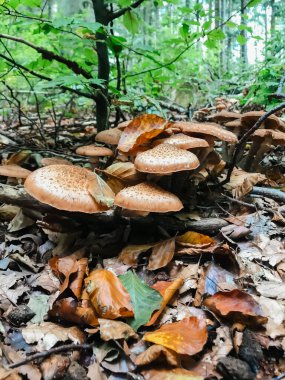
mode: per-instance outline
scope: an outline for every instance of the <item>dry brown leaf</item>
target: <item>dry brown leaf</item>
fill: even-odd
[[[155,137],[165,130],[165,129],[172,124],[160,117],[156,115],[152,114],[144,114],[133,119],[124,130],[119,140],[118,149],[123,152],[129,152],[135,149],[146,142]]]
[[[58,354],[53,354],[42,362],[41,361],[40,367],[43,375],[43,379],[46,380],[50,380],[63,378],[66,373],[66,371],[70,364],[70,358],[67,356],[62,355]]]
[[[163,326],[159,329],[153,332],[149,332],[144,335],[143,339],[150,342],[160,345],[164,346],[173,350],[178,353],[183,354],[190,355],[194,355],[202,350],[207,340],[208,335],[207,330],[207,326],[205,320],[194,317],[190,317],[182,320],[178,322],[167,324]]]
[[[103,373],[103,371],[100,366],[98,362],[96,361],[88,367],[88,371],[87,376],[90,380],[107,380],[107,376]]]
[[[229,292],[218,292],[212,296],[205,299],[204,304],[207,307],[213,312],[234,322],[239,322],[248,325],[256,325],[265,324],[267,320],[261,308],[251,295],[248,294],[237,289],[235,289]]]
[[[162,295],[163,299],[159,310],[155,312],[150,320],[146,325],[146,326],[150,326],[154,324],[166,306],[168,304],[175,294],[183,284],[183,279],[179,278],[172,282],[160,281],[153,285],[152,288],[156,290]]]
[[[153,247],[152,252],[150,256],[148,265],[147,269],[150,270],[156,270],[164,267],[171,262],[175,252],[175,238],[171,238],[171,239],[166,240],[158,244]]]
[[[136,357],[135,362],[136,365],[139,366],[149,365],[151,363],[159,360],[161,362],[165,362],[165,361],[172,366],[177,367],[181,366],[180,365],[180,360],[179,355],[175,352],[167,348],[160,345],[153,345]]]
[[[16,369],[12,370],[8,370],[1,366],[0,367],[0,380],[21,380],[22,378],[18,373],[18,371]]]
[[[25,341],[29,344],[37,343],[37,350],[41,351],[48,350],[55,346],[57,343],[62,342],[70,341],[76,344],[81,344],[85,342],[85,337],[81,330],[76,327],[64,328],[63,326],[50,322],[44,322],[38,325],[36,324],[31,324],[26,327],[21,329],[22,334]]]
[[[131,337],[136,338],[138,337],[134,330],[128,325],[126,323],[119,321],[104,319],[99,318],[98,320],[100,325],[100,333],[101,339],[105,341],[123,339],[127,340]]]
[[[137,266],[137,262],[138,258],[141,253],[145,252],[155,246],[154,242],[153,244],[135,245],[129,245],[124,248],[123,249],[120,253],[118,259],[125,264],[133,267]]]
[[[257,292],[261,294],[262,296],[275,299],[281,300],[285,300],[285,283],[283,282],[264,281],[263,283],[259,284],[256,288]]]
[[[146,380],[201,380],[205,379],[201,376],[191,371],[188,371],[184,369],[180,368],[174,368],[176,369],[166,370],[158,370],[152,369],[154,370],[144,371],[142,372],[145,379]]]
[[[260,182],[266,180],[266,176],[260,173],[249,173],[239,168],[235,168],[232,173],[231,176],[230,181],[225,185],[224,186],[227,190],[231,191],[234,198],[238,199],[251,192],[253,186]]]
[[[118,179],[124,182],[130,183],[134,183],[140,181],[144,178],[143,174],[137,171],[133,163],[131,162],[118,162],[111,165],[104,170],[103,171],[106,175],[112,178]]]
[[[92,271],[85,281],[86,290],[89,296],[90,301],[95,309],[98,316],[109,319],[115,319],[121,317],[131,317],[134,315],[132,306],[130,296],[119,279],[110,271],[103,269],[97,269]]]
[[[212,245],[216,244],[216,241],[210,237],[206,235],[202,234],[192,231],[189,231],[181,235],[176,238],[176,242],[180,245],[186,247],[200,248],[201,249],[206,248]]]

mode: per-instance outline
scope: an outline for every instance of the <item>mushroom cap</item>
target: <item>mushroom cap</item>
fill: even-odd
[[[233,143],[237,142],[237,137],[233,133],[222,128],[218,125],[214,124],[199,123],[187,122],[179,122],[174,125],[178,124],[181,129],[183,133],[190,134],[201,134],[210,135],[215,137],[220,140],[228,142]]]
[[[91,191],[97,180],[96,174],[84,168],[76,166],[60,165],[50,165],[36,170],[29,175],[25,182],[25,189],[29,194],[41,202],[61,210],[82,212],[87,213],[96,213],[105,211],[109,208],[101,204],[97,203],[91,195]]]
[[[10,164],[12,165],[1,165],[0,168],[0,176],[11,177],[15,178],[19,178],[23,179],[28,177],[32,172],[29,170],[21,167],[21,166],[14,164]]]
[[[130,124],[131,121],[132,123],[132,120],[127,120],[125,121],[124,121],[118,124],[117,128],[122,131]]]
[[[220,103],[216,105],[216,109],[219,110],[223,110],[227,108],[225,104],[221,103]]]
[[[220,122],[222,123],[230,121],[241,118],[241,114],[239,113],[227,111],[222,111],[215,114],[209,116],[208,119],[210,121]]]
[[[182,209],[183,205],[179,198],[175,195],[161,188],[156,185],[145,182],[137,185],[128,187],[123,189],[116,195],[114,204],[123,208],[137,211],[158,212],[163,213],[173,211],[178,211]]]
[[[112,129],[105,130],[100,132],[96,135],[95,140],[98,142],[104,143],[110,145],[118,145],[122,132],[120,129],[116,128],[112,128]]]
[[[280,145],[284,146],[285,144],[285,133],[278,131],[270,129],[258,129],[252,134],[251,139],[254,140],[261,141],[262,143],[262,140],[270,139],[272,144],[275,143],[275,145]]]
[[[188,170],[193,170],[199,166],[199,161],[196,155],[186,150],[177,148],[173,145],[167,144],[160,144],[154,148],[138,154],[134,162],[136,169],[142,172],[162,174],[171,173],[179,171]]]
[[[57,165],[71,165],[73,164],[69,161],[65,159],[56,157],[45,157],[47,158],[42,158],[41,163],[42,166]]]
[[[161,139],[155,140],[153,146],[156,146],[160,144],[168,144],[173,145],[181,149],[189,149],[194,148],[209,147],[209,145],[206,140],[201,139],[199,138],[191,137],[182,133],[178,133],[178,134],[173,135],[168,138]]]
[[[101,147],[93,145],[89,145],[85,146],[82,146],[77,148],[76,150],[76,154],[77,154],[90,157],[111,156],[113,155],[113,151],[110,149],[105,147]]]
[[[265,114],[265,111],[251,111],[246,113],[242,114],[241,119],[241,121],[243,125],[247,125],[249,127],[253,126],[259,118]],[[280,126],[280,122],[278,117],[274,115],[270,115],[264,122],[265,127],[268,128],[272,129],[276,129]]]
[[[225,123],[224,126],[228,128],[243,128],[243,127],[245,128],[246,126],[242,124],[240,119],[235,119],[237,120],[233,120]]]

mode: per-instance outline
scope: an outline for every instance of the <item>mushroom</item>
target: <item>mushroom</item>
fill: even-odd
[[[222,111],[215,114],[209,116],[208,119],[210,121],[218,122],[223,123],[227,122],[241,118],[241,114],[235,112],[223,111]]]
[[[76,166],[60,165],[51,165],[36,170],[29,175],[25,182],[25,189],[30,195],[39,201],[61,210],[82,212],[87,213],[96,213],[105,211],[109,208],[107,206],[97,202],[92,195],[92,191],[96,186],[98,179],[96,174],[84,168]],[[104,183],[108,193],[108,197],[114,197],[114,194],[107,184]]]
[[[161,188],[156,185],[146,182],[137,185],[128,187],[123,189],[116,195],[114,204],[120,207],[136,211],[151,212],[155,212],[164,213],[172,211],[178,211],[182,209],[183,205],[177,196]]]
[[[184,149],[188,150],[189,149],[205,147],[209,147],[209,145],[206,140],[188,136],[182,133],[178,133],[178,134],[173,135],[168,138],[160,139],[156,140],[153,142],[153,146],[156,146],[160,144],[168,144],[178,147],[176,148]]]
[[[107,144],[108,145],[118,145],[122,132],[118,127],[116,128],[114,128],[102,131],[97,134],[95,138],[95,141]]]
[[[160,144],[154,148],[138,154],[136,158],[134,163],[137,170],[143,172],[150,173],[163,174],[167,174],[180,171],[196,169],[199,165],[199,161],[197,157],[192,153],[183,149],[179,149],[173,145],[167,144]]]
[[[89,162],[94,165],[95,164],[99,162],[99,157],[111,156],[113,155],[113,151],[109,148],[92,145],[88,145],[86,146],[82,146],[76,149],[76,154],[89,157]]]
[[[244,167],[245,170],[255,170],[265,154],[271,149],[272,145],[276,146],[278,145],[285,146],[285,133],[280,131],[276,131],[271,129],[258,129],[252,134],[251,139],[254,141],[247,155]]]
[[[133,121],[131,120],[127,120],[125,121],[124,121],[118,124],[117,128],[122,131]]]
[[[47,158],[42,158],[41,163],[42,166],[57,165],[74,165],[71,162],[65,159],[56,157],[45,157]]]
[[[17,179],[16,183],[22,183],[22,180],[26,179],[30,173],[33,173],[29,170],[21,167],[21,166],[14,164],[10,164],[12,165],[1,165],[0,168],[0,176],[8,177],[7,183],[14,184],[15,184],[15,179]]]
[[[259,118],[265,114],[265,111],[251,111],[241,115],[241,123],[249,129],[250,128],[256,123]],[[280,125],[280,122],[278,117],[274,115],[270,115],[262,124],[261,127],[267,129],[278,129]]]

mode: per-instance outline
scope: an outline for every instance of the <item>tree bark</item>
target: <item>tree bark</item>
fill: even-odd
[[[244,68],[245,68],[248,62],[247,51],[247,43],[241,45],[241,60],[243,67]],[[246,11],[245,7],[246,3],[246,0],[241,0],[241,25],[245,25],[245,21],[244,16],[246,15]],[[245,30],[241,30],[241,36],[246,37],[246,32]]]

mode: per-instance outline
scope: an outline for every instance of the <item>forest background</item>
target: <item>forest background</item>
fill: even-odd
[[[145,112],[163,114],[161,102],[176,103],[186,110],[190,118],[198,107],[213,105],[215,97],[222,95],[237,98],[242,106],[254,104],[271,109],[278,101],[267,96],[275,92],[284,69],[284,29],[285,5],[282,0],[154,0],[140,0],[133,2],[129,0],[106,1],[100,0],[0,0],[0,74],[1,108],[4,120],[11,117],[11,108],[15,110],[13,116],[19,119],[32,108],[38,113],[48,110],[64,110],[66,116],[87,110],[94,111],[97,104],[97,128],[101,130],[107,128],[110,114],[116,110],[117,121],[123,118],[125,113]]]

